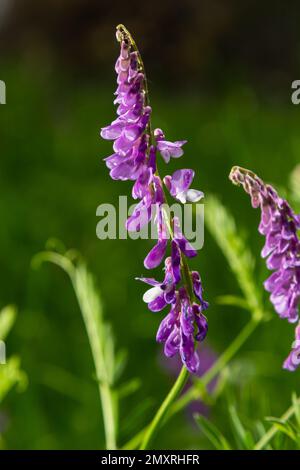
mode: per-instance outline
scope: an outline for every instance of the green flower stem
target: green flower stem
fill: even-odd
[[[143,450],[147,449],[158,430],[163,420],[167,414],[170,408],[174,401],[180,393],[186,383],[189,376],[188,370],[183,366],[177,379],[172,388],[158,410],[152,421],[145,431],[144,435],[140,449]]]
[[[257,443],[254,448],[254,450],[261,450],[265,448],[265,447],[272,439],[276,434],[279,429],[276,425],[273,425],[268,431]],[[293,416],[296,411],[296,407],[300,405],[300,399],[298,399],[281,417],[280,419],[285,422]]]

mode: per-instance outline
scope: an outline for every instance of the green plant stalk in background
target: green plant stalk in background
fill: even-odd
[[[85,264],[81,261],[78,262],[78,267],[74,265],[71,259],[58,253],[51,251],[45,251],[37,255],[34,259],[34,264],[36,265],[46,261],[53,263],[63,269],[69,276],[73,286],[82,315],[85,325],[91,349],[95,367],[99,392],[102,407],[106,444],[106,448],[112,450],[117,448],[116,440],[117,438],[116,419],[116,401],[112,387],[114,368],[114,350],[111,341],[111,335],[107,334],[107,326],[103,321],[102,306],[91,275],[87,270]]]

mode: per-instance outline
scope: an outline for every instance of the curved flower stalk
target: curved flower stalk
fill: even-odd
[[[266,264],[269,269],[274,271],[264,283],[264,287],[270,294],[270,300],[279,316],[286,319],[292,323],[299,322],[298,308],[300,299],[300,241],[296,232],[300,227],[300,217],[294,213],[288,202],[280,197],[272,186],[265,183],[251,171],[236,166],[232,168],[229,178],[234,184],[241,185],[250,196],[253,208],[261,207],[261,221],[259,225],[259,231],[267,239],[260,255],[266,259]],[[283,367],[289,370],[294,371],[300,363],[300,322],[296,329],[296,339],[291,353],[284,363]]]
[[[152,130],[151,121],[152,110],[150,106],[148,89],[144,66],[139,52],[131,35],[123,25],[118,25],[117,30],[117,39],[120,44],[120,54],[115,67],[117,75],[117,86],[115,104],[117,108],[117,117],[112,123],[101,130],[102,138],[112,140],[114,153],[110,156],[104,159],[112,178],[116,180],[133,180],[132,197],[139,200],[132,214],[126,222],[127,231],[139,231],[154,218],[157,227],[158,241],[145,258],[144,265],[146,269],[154,269],[164,261],[164,279],[159,281],[151,277],[136,278],[151,286],[144,294],[143,299],[151,311],[157,312],[169,306],[170,311],[160,324],[157,334],[157,341],[164,344],[164,352],[167,358],[179,353],[183,364],[190,373],[197,373],[199,366],[199,358],[196,345],[205,339],[207,331],[207,320],[203,313],[209,305],[203,299],[202,285],[199,273],[190,271],[187,264],[187,258],[195,257],[197,253],[182,233],[178,218],[169,216],[165,208],[167,201],[164,186],[175,199],[183,203],[199,201],[203,196],[203,192],[190,188],[194,175],[193,169],[176,170],[172,177],[168,175],[162,180],[158,172],[157,163],[157,156],[159,152],[166,164],[173,158],[182,157],[185,140],[169,142],[161,129]],[[170,248],[170,256],[165,255]]]

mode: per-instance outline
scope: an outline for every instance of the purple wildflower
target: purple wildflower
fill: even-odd
[[[264,286],[267,291],[271,293],[270,299],[276,311],[281,318],[285,318],[292,323],[299,321],[298,307],[300,299],[300,241],[296,232],[300,227],[300,218],[293,211],[288,202],[280,197],[272,186],[264,183],[259,177],[252,172],[239,167],[233,167],[229,177],[234,184],[242,185],[245,191],[250,195],[253,208],[261,207],[261,221],[259,225],[259,231],[266,239],[261,254],[266,260],[267,268],[274,271],[270,277],[264,282]],[[288,359],[284,366],[289,369],[293,370]],[[296,337],[299,333],[299,324],[296,330]]]
[[[167,175],[164,179],[164,182],[169,191],[172,196],[184,204],[188,201],[189,202],[197,202],[204,197],[203,192],[195,189],[190,189],[190,186],[193,180],[195,174],[193,170],[189,169],[182,169],[174,172],[172,176]]]
[[[161,283],[157,281],[153,278],[136,278],[154,287],[146,291],[142,299],[148,304],[148,308],[152,311],[159,311],[163,309],[166,305],[174,302],[176,298],[175,288],[177,283],[180,279],[176,278],[173,269],[172,258],[168,257],[165,261],[165,276],[163,282]]]
[[[163,132],[161,129],[155,129],[154,132],[155,140],[156,138],[157,147],[159,151],[166,163],[169,163],[171,157],[176,158],[178,158],[182,156],[184,152],[183,153],[182,146],[188,141],[184,140],[174,142],[170,142],[166,140]]]
[[[117,117],[112,123],[101,130],[102,138],[113,141],[114,154],[104,159],[113,179],[134,181],[132,192],[133,199],[139,200],[126,222],[127,231],[139,231],[154,218],[158,233],[158,240],[144,260],[144,266],[148,269],[157,268],[164,259],[170,243],[171,255],[165,259],[165,275],[162,283],[153,278],[136,278],[151,286],[142,297],[151,311],[158,312],[170,304],[170,312],[161,323],[157,335],[157,341],[165,343],[165,354],[169,357],[178,352],[182,361],[190,372],[196,373],[199,366],[199,359],[195,344],[204,340],[207,332],[207,322],[202,312],[209,306],[202,298],[202,287],[199,274],[189,272],[186,262],[186,257],[194,257],[197,253],[182,233],[178,218],[172,217],[168,221],[162,207],[166,203],[162,181],[157,171],[156,156],[159,151],[167,164],[171,158],[180,158],[183,154],[182,147],[187,141],[168,142],[160,129],[151,130],[151,109],[149,101],[146,77],[142,61],[135,44],[126,28],[121,25],[117,28],[117,38],[121,45],[120,55],[116,63],[117,83],[116,98],[114,102],[117,107]],[[182,202],[195,202],[203,198],[203,192],[190,189],[194,174],[193,170],[179,170],[171,176],[167,176],[164,181],[172,196]],[[190,278],[188,283],[191,287],[186,286],[186,275]],[[184,267],[185,275],[181,276]]]

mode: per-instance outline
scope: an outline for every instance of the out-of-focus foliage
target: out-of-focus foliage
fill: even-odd
[[[113,325],[119,349],[128,349],[128,366],[124,374],[124,382],[139,376],[142,386],[135,394],[124,397],[121,406],[120,443],[124,442],[143,427],[167,392],[173,379],[161,365],[161,347],[155,343],[155,332],[163,315],[149,313],[142,301],[143,287],[133,280],[143,273],[142,260],[152,243],[144,240],[97,240],[95,232],[97,221],[96,208],[101,202],[118,203],[118,194],[128,194],[130,186],[125,183],[111,183],[101,158],[110,153],[110,144],[99,140],[98,130],[113,117],[111,105],[113,85],[109,88],[82,83],[78,86],[70,78],[48,75],[45,70],[35,75],[30,67],[12,66],[6,68],[9,91],[8,105],[0,107],[1,156],[1,189],[0,208],[4,223],[0,234],[2,274],[0,292],[3,302],[18,304],[21,313],[8,340],[9,349],[21,355],[23,367],[30,379],[26,393],[16,395],[14,390],[6,397],[5,408],[10,417],[5,436],[9,448],[91,448],[104,447],[104,439],[98,398],[89,346],[73,293],[62,276],[55,276],[44,267],[37,272],[30,270],[32,256],[44,247],[45,241],[52,236],[60,238],[69,246],[74,246],[83,254],[100,287],[106,316]],[[276,185],[287,186],[290,173],[298,161],[300,142],[297,138],[300,118],[298,110],[290,105],[283,106],[260,101],[251,90],[240,87],[217,102],[203,97],[197,92],[192,96],[156,92],[152,99],[155,116],[155,125],[163,127],[170,139],[188,138],[183,160],[170,163],[169,173],[182,166],[196,168],[195,186],[207,193],[216,193],[233,214],[239,231],[244,232],[247,245],[255,257],[255,276],[257,290],[261,289],[267,272],[259,256],[263,241],[257,231],[259,215],[252,209],[246,196],[238,194],[227,179],[231,166],[237,163],[251,168]],[[235,360],[229,376],[231,400],[238,402],[237,411],[242,420],[279,415],[289,404],[291,390],[298,390],[299,374],[282,371],[281,364],[289,349],[292,340],[289,326],[280,321],[264,298],[272,317],[269,322],[258,329]],[[243,309],[217,303],[221,295],[239,297],[242,293],[228,264],[207,230],[203,249],[192,263],[201,273],[205,289],[205,296],[210,302],[208,343],[218,356],[239,332],[245,321]],[[167,426],[162,429],[156,446],[163,448],[208,447],[208,441],[194,430],[185,413],[173,417],[172,434]],[[224,400],[219,400],[209,413],[215,425],[221,429],[228,425],[228,410]]]
[[[8,358],[4,357],[5,363],[0,365],[0,405],[3,400],[7,394],[14,385],[18,384],[20,390],[24,390],[26,386],[27,380],[25,373],[20,369],[20,358],[17,356],[12,356]],[[5,345],[4,341],[5,341],[9,333],[15,322],[17,314],[14,306],[7,306],[0,311],[0,340]],[[6,346],[4,350],[4,356],[6,356]],[[0,432],[1,434],[1,427]]]
[[[300,400],[293,394],[292,406],[287,410],[281,418],[271,417],[266,417],[265,421],[273,426],[266,430],[266,424],[261,421],[257,421],[251,430],[246,428],[240,419],[234,406],[229,406],[229,418],[231,422],[232,434],[232,441],[228,442],[227,438],[206,418],[199,415],[195,415],[195,419],[198,425],[210,441],[214,448],[221,450],[237,449],[240,450],[261,450],[265,449],[270,450],[300,449],[300,424],[299,420],[300,404]]]
[[[78,77],[91,77],[102,80],[110,80],[113,60],[117,48],[113,39],[116,24],[123,23],[132,31],[146,59],[146,67],[150,72],[149,77],[154,83],[158,81],[175,90],[201,87],[219,97],[219,91],[239,77],[264,90],[270,90],[284,95],[291,80],[296,79],[299,68],[299,36],[298,32],[299,2],[292,2],[288,9],[284,3],[259,2],[230,0],[226,2],[218,0],[186,0],[182,2],[171,0],[144,2],[133,0],[129,4],[120,0],[109,2],[94,0],[25,0],[2,0],[0,6],[0,57],[17,55],[18,59],[40,61],[46,69],[70,70]]]
[[[244,298],[232,296],[223,296],[219,298],[219,302],[224,305],[233,305],[250,310],[254,314],[262,316],[262,290],[258,285],[257,287],[254,273],[255,269],[255,262],[252,254],[245,241],[238,232],[235,222],[232,216],[216,197],[210,196],[206,201],[205,207],[206,211],[206,215],[205,220],[210,232],[215,239],[224,255],[242,291]]]
[[[4,413],[3,415],[3,401],[11,389],[16,385],[19,393],[25,390],[27,385],[27,377],[20,367],[20,358],[16,355],[6,357],[6,350],[5,341],[16,320],[17,314],[16,310],[14,306],[8,305],[0,311],[0,343],[1,351],[3,355],[1,353],[1,359],[4,363],[0,362],[0,448],[4,448],[6,445],[3,436],[3,432],[6,427],[6,418]]]
[[[170,175],[178,168],[195,168],[194,187],[217,196],[236,221],[209,199],[204,213],[208,224],[203,249],[190,265],[200,271],[208,302],[209,333],[206,342],[215,358],[219,358],[248,321],[244,293],[249,293],[253,304],[259,299],[268,311],[270,321],[261,323],[238,354],[222,372],[214,392],[217,398],[198,405],[213,425],[227,437],[231,430],[228,406],[234,406],[238,417],[245,429],[253,430],[258,422],[257,439],[267,431],[268,423],[261,421],[263,416],[278,416],[290,406],[291,390],[299,391],[299,372],[292,374],[280,368],[292,342],[290,325],[279,320],[262,289],[262,283],[268,274],[259,254],[264,241],[257,231],[259,215],[250,206],[247,196],[233,188],[227,178],[231,167],[236,164],[250,168],[292,197],[296,210],[300,211],[296,171],[290,184],[290,175],[300,160],[300,107],[291,105],[290,84],[299,69],[298,15],[283,4],[285,14],[265,3],[241,2],[178,2],[137,4],[70,1],[23,2],[7,0],[0,5],[1,75],[7,86],[7,105],[0,107],[1,172],[0,297],[3,304],[17,304],[20,313],[7,341],[7,352],[17,354],[29,379],[27,390],[19,395],[13,386],[1,404],[1,415],[5,415],[5,441],[8,448],[42,449],[104,448],[105,441],[91,351],[76,299],[67,279],[44,266],[38,271],[30,269],[32,257],[44,248],[46,239],[54,237],[79,250],[100,287],[105,318],[113,327],[117,350],[128,350],[128,360],[121,389],[119,443],[125,443],[148,422],[174,380],[173,362],[162,360],[161,347],[155,343],[155,334],[164,313],[150,314],[142,300],[144,287],[133,279],[145,274],[142,262],[152,243],[145,240],[97,240],[96,235],[96,207],[103,202],[117,205],[119,194],[129,194],[130,185],[125,182],[111,182],[102,158],[111,154],[111,144],[99,139],[99,129],[113,118],[114,64],[117,54],[114,33],[115,24],[123,21],[134,34],[143,53],[149,80],[154,126],[163,128],[169,140],[188,139],[183,158],[171,162],[166,171]],[[156,448],[208,448],[211,444],[203,432],[198,432],[189,406],[185,412],[179,413],[162,429],[155,443]],[[236,246],[231,237],[223,238],[222,224],[237,232],[244,244]],[[237,445],[231,435],[227,438],[232,446]],[[227,259],[219,248],[222,243]],[[11,369],[18,371],[15,360]]]
[[[115,449],[117,445],[118,427],[118,413],[119,401],[122,397],[126,397],[136,391],[140,384],[137,379],[133,379],[119,387],[118,382],[125,366],[126,356],[125,352],[121,350],[116,353],[113,334],[111,325],[104,320],[102,303],[93,278],[79,254],[71,250],[63,254],[56,251],[44,251],[35,256],[32,264],[37,267],[43,262],[50,262],[58,266],[67,273],[72,283],[85,325],[92,353],[96,374],[96,381],[98,385],[102,411],[106,443],[107,449]],[[52,241],[49,245],[53,245]]]

